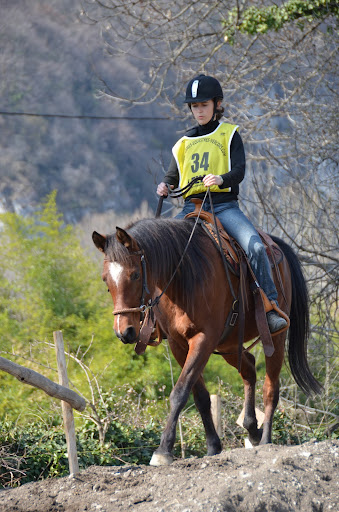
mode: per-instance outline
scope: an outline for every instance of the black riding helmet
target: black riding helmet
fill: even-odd
[[[195,103],[207,101],[211,99],[223,99],[223,92],[220,84],[218,80],[213,77],[200,74],[200,75],[192,79],[188,84],[186,91],[185,103]]]

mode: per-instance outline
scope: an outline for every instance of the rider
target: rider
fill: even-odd
[[[262,241],[253,225],[240,209],[238,203],[239,183],[243,180],[245,172],[245,154],[242,140],[238,132],[238,126],[220,121],[224,110],[221,106],[223,98],[223,92],[220,83],[213,77],[202,74],[190,80],[187,87],[185,100],[198,124],[177,141],[172,150],[173,156],[168,170],[163,181],[157,186],[157,195],[162,196],[168,196],[168,187],[184,187],[196,176],[202,176],[202,181],[196,182],[185,196],[184,209],[175,217],[182,218],[194,210],[195,206],[189,199],[205,197],[206,189],[209,186],[215,214],[219,219],[227,233],[237,241],[246,253],[253,271],[260,286],[270,301],[277,304],[278,294],[272,278],[270,264]],[[266,314],[269,328],[272,333],[280,330],[287,326],[287,322],[273,309]],[[212,211],[208,197],[204,204],[204,211]]]

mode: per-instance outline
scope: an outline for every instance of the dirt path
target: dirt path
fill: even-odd
[[[326,441],[318,443],[308,443],[298,446],[265,446],[257,448],[226,451],[217,456],[179,460],[168,467],[159,468],[148,466],[101,467],[95,466],[83,471],[75,478],[52,479],[25,485],[19,488],[0,491],[0,512],[78,512],[82,511],[121,512],[129,511],[138,512],[281,512],[295,511],[316,512],[339,511],[339,441]]]

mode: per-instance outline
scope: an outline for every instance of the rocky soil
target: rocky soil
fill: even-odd
[[[339,441],[323,441],[294,446],[278,446],[270,445],[248,449],[242,448],[222,452],[219,456],[178,460],[170,466],[164,467],[141,466],[103,467],[94,466],[82,471],[78,476],[47,480],[27,484],[15,489],[0,490],[0,512],[78,512],[82,511],[119,512],[131,511],[142,512],[282,512],[296,511],[321,512],[339,510]]]

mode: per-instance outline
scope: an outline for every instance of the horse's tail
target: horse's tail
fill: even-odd
[[[309,303],[309,297],[305,279],[303,273],[298,257],[291,247],[285,242],[278,238],[272,236],[272,238],[279,246],[282,250],[287,260],[290,269],[292,290],[292,298],[290,316],[290,326],[288,336],[288,355],[289,365],[293,376],[297,384],[306,395],[313,393],[321,393],[322,387],[313,375],[309,367],[307,359],[307,347],[310,330]]]

